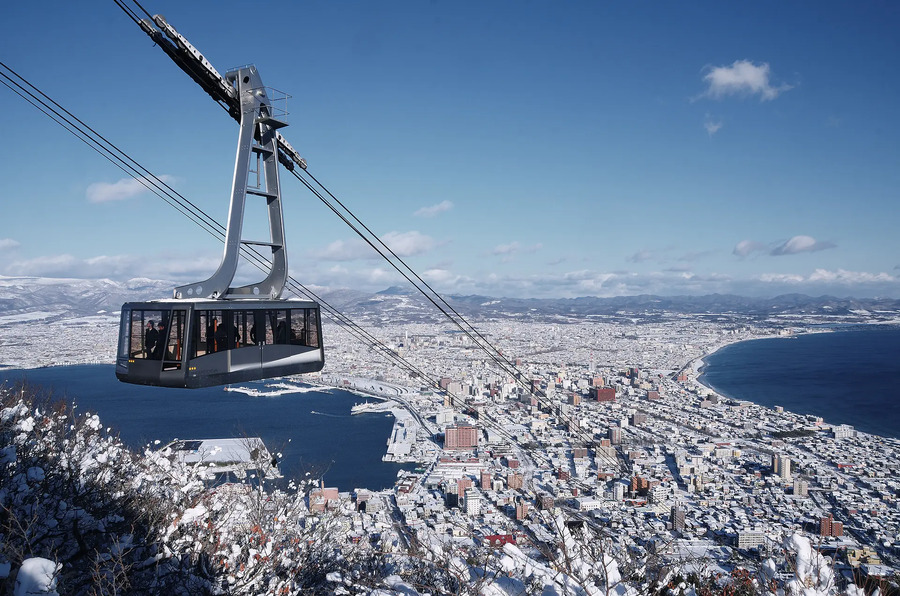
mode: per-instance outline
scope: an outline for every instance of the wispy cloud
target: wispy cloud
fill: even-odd
[[[137,179],[131,178],[123,178],[114,183],[100,182],[90,184],[86,190],[86,197],[89,203],[102,203],[125,200],[133,197],[148,191],[147,185],[152,187],[152,182],[146,178]],[[165,175],[157,176],[163,182],[170,183],[175,179],[171,176]]]
[[[440,244],[432,238],[417,231],[401,232],[392,231],[381,236],[382,241],[400,257],[414,256],[429,251]],[[377,259],[381,258],[374,250],[361,240],[357,239],[350,240],[338,240],[331,243],[323,250],[316,252],[315,256],[320,259],[330,261],[349,261],[361,259]]]
[[[513,259],[518,254],[528,254],[536,252],[544,247],[541,242],[533,245],[523,246],[517,241],[512,242],[507,244],[499,245],[490,251],[490,254],[502,257],[502,262],[507,262]]]
[[[783,283],[794,284],[811,283],[845,285],[872,284],[897,283],[900,279],[890,274],[883,272],[876,273],[851,271],[840,269],[834,271],[823,269],[817,269],[809,275],[793,274],[763,274],[759,276],[759,280],[766,283]]]
[[[643,249],[627,257],[626,256],[626,261],[633,263],[641,263],[649,260],[653,258],[653,254],[649,250]]]
[[[723,122],[718,119],[713,119],[711,116],[707,115],[704,123],[704,127],[708,134],[710,138],[724,126]]]
[[[706,97],[716,99],[734,95],[741,96],[759,96],[761,101],[773,100],[783,92],[792,89],[790,84],[773,85],[770,79],[771,73],[769,64],[765,62],[757,65],[748,60],[738,60],[729,66],[723,66],[709,67],[702,80],[708,85],[707,90],[699,97]]]
[[[430,206],[421,208],[414,212],[414,216],[419,217],[431,218],[436,216],[441,213],[451,210],[455,206],[450,200],[445,200],[440,203]]]
[[[745,257],[755,252],[768,252],[768,246],[760,242],[749,240],[741,240],[732,251],[734,255],[741,257]]]
[[[834,243],[826,241],[819,241],[809,236],[799,235],[793,237],[772,249],[770,254],[774,256],[778,256],[796,254],[806,252],[814,252],[836,247]]]
[[[14,249],[20,246],[19,242],[11,238],[2,238],[0,241],[0,251],[5,251]]]
[[[664,269],[665,272],[674,273],[679,273],[690,272],[692,269],[691,265],[683,264],[681,265],[674,265]]]
[[[373,258],[376,256],[373,250],[360,240],[337,240],[330,243],[322,250],[316,252],[315,255],[318,259],[329,261],[348,261],[367,258]]]
[[[815,252],[837,247],[835,243],[828,241],[818,241],[812,237],[804,235],[797,235],[785,241],[767,244],[750,240],[744,240],[738,243],[732,251],[735,256],[745,257],[755,252],[765,253],[771,256],[782,256],[810,252]]]
[[[684,262],[692,262],[704,259],[711,256],[715,254],[716,251],[710,250],[704,250],[700,251],[694,251],[688,252],[680,256],[677,260]]]
[[[399,256],[403,257],[412,256],[424,253],[431,250],[439,244],[431,237],[422,234],[417,231],[410,231],[408,232],[390,232],[382,236],[382,240]]]
[[[125,280],[138,277],[162,280],[173,280],[192,281],[208,277],[218,266],[220,259],[216,255],[194,256],[186,260],[183,255],[162,254],[151,257],[144,255],[102,255],[86,258],[78,257],[68,254],[44,255],[31,259],[4,262],[0,267],[0,272],[7,275],[88,279],[110,279]]]
[[[510,255],[519,252],[520,248],[519,242],[514,242],[507,244],[499,245],[491,250],[491,254],[501,256],[506,255]]]

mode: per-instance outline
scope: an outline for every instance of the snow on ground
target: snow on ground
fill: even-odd
[[[14,596],[51,595],[57,595],[56,587],[57,583],[56,577],[62,566],[50,560],[39,557],[35,557],[24,560],[17,573],[15,585]]]

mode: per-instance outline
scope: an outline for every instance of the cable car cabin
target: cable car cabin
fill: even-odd
[[[319,371],[324,367],[324,353],[318,304],[310,301],[269,301],[179,300],[127,303],[122,307],[116,370],[117,379],[124,382],[165,387],[197,388]]]

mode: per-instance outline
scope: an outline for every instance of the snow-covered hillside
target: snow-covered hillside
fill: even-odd
[[[266,478],[211,487],[202,482],[207,463],[184,465],[165,450],[131,452],[92,414],[75,415],[66,405],[49,403],[26,392],[0,388],[0,592],[62,594],[369,594],[381,596],[431,594],[539,595],[654,595],[795,594],[827,596],[839,594],[830,559],[815,551],[807,538],[797,535],[786,537],[783,555],[793,572],[785,575],[772,560],[736,567],[729,575],[711,573],[702,558],[685,561],[685,568],[658,565],[653,557],[618,551],[605,528],[554,514],[546,522],[556,533],[541,544],[492,546],[490,540],[459,539],[455,533],[423,540],[409,527],[404,528],[388,502],[371,511],[381,513],[381,530],[364,531],[358,503],[344,508],[344,499],[317,488],[314,481],[275,488]],[[843,594],[863,596],[852,583]]]

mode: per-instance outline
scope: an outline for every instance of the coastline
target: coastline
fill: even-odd
[[[787,335],[774,335],[735,338],[730,341],[719,342],[712,346],[701,356],[692,360],[681,370],[689,373],[688,380],[685,386],[692,384],[698,389],[697,393],[753,405],[770,412],[779,407],[785,416],[800,419],[811,416],[822,420],[815,425],[824,430],[847,423],[828,420],[836,413],[827,411],[818,411],[815,403],[811,401],[805,414],[796,410],[798,404],[793,404],[793,407],[759,402],[749,398],[735,396],[711,384],[706,373],[710,358],[725,348],[736,344],[765,339],[796,339],[808,335],[819,335],[863,330],[871,325],[855,325],[836,329],[832,326],[820,328],[805,328],[802,333]],[[900,441],[900,438],[858,428],[862,423],[851,424],[856,432],[891,441]],[[886,329],[900,330],[900,326],[893,322],[875,324]]]
[[[412,398],[418,395],[418,391],[412,388],[367,378],[332,374],[319,378],[313,385],[339,389],[366,398],[373,398],[383,403],[360,408],[354,406],[351,414],[384,412],[390,414],[395,418],[387,444],[386,454],[381,458],[383,462],[427,464],[433,458],[436,447],[432,440],[421,440],[420,435],[432,437],[433,433],[424,423],[405,398]]]
[[[761,340],[780,339],[789,340],[808,335],[836,333],[835,329],[829,326],[817,329],[804,328],[803,333],[775,334],[761,336],[743,337],[739,337],[726,341],[714,344],[701,356],[690,361],[682,370],[691,370],[695,375],[695,380],[704,387],[717,395],[731,399],[738,399],[720,393],[712,387],[706,384],[702,379],[704,373],[704,369],[707,365],[707,359],[726,347],[738,344]]]

